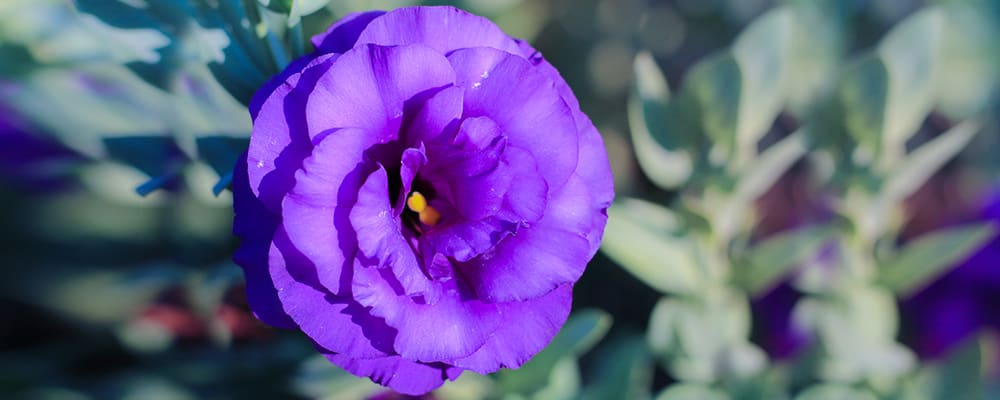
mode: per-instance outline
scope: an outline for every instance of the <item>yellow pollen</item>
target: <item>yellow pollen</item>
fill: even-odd
[[[427,202],[425,197],[420,193],[415,191],[410,194],[407,200],[407,207],[412,211],[419,213],[423,212],[427,206]]]
[[[407,199],[407,208],[412,211],[418,213],[420,222],[428,226],[432,226],[438,223],[441,217],[440,213],[434,208],[428,204],[426,199],[420,192],[413,191]]]
[[[441,217],[440,213],[437,210],[430,206],[426,206],[423,210],[419,212],[419,218],[422,223],[429,226],[432,226],[438,223]]]

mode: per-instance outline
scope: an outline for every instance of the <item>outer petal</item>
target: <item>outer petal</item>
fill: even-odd
[[[270,98],[273,92],[292,76],[299,73],[316,58],[317,54],[308,54],[293,61],[283,70],[279,74],[272,77],[266,82],[256,91],[251,99],[248,107],[252,120],[256,120],[260,110],[267,99]]]
[[[465,89],[464,106],[464,117],[487,116],[495,122],[508,138],[510,146],[517,147],[531,152],[538,163],[538,169],[544,173],[550,192],[558,188],[566,181],[576,168],[578,160],[578,134],[572,112],[547,76],[538,71],[525,59],[498,50],[486,48],[474,48],[454,51],[449,57],[456,73],[456,85]]]
[[[295,184],[283,201],[282,224],[290,242],[300,251],[317,272],[319,281],[332,293],[343,294],[349,290],[349,280],[344,277],[344,271],[353,265],[353,260],[357,247],[357,240],[350,223],[350,211],[357,199],[357,193],[371,167],[364,159],[364,153],[376,140],[369,132],[358,129],[342,129],[330,132],[320,138],[311,155],[302,162],[302,167],[295,175]]]
[[[499,328],[480,349],[468,357],[453,361],[453,365],[483,374],[493,373],[500,368],[517,368],[544,348],[558,332],[570,313],[572,298],[572,285],[564,284],[544,296],[522,302],[501,303],[497,305],[503,318]]]
[[[425,362],[445,362],[469,355],[482,346],[499,325],[500,319],[496,305],[480,302],[456,286],[457,281],[451,280],[438,285],[441,292],[438,302],[432,305],[418,303],[398,290],[399,284],[392,275],[380,270],[362,268],[355,271],[354,294],[358,302],[371,309],[372,315],[383,318],[387,324],[398,330],[394,347],[397,353],[405,358]]]
[[[389,12],[371,22],[357,40],[358,44],[369,43],[383,45],[401,45],[418,43],[429,46],[441,53],[446,54],[457,49],[476,47],[488,47],[516,54],[521,50],[516,42],[507,35],[488,19],[471,14],[457,8],[446,7],[412,7],[400,8]]]
[[[394,356],[372,359],[357,359],[338,354],[330,354],[325,356],[333,363],[358,376],[367,376],[375,382],[407,395],[421,395],[429,392],[441,386],[446,378],[445,366],[424,364],[407,360],[399,356]]]
[[[545,216],[537,224],[524,228],[500,243],[493,251],[459,266],[464,276],[475,289],[480,299],[492,302],[504,302],[530,299],[547,293],[560,285],[574,282],[582,275],[587,263],[594,254],[587,236],[592,230],[603,230],[603,220],[593,206],[586,186],[580,177],[573,175],[549,203]]]
[[[394,329],[386,325],[381,319],[373,317],[357,303],[349,298],[332,295],[319,283],[315,268],[295,246],[290,243],[284,231],[279,227],[270,250],[270,273],[285,311],[296,323],[303,332],[319,346],[330,352],[340,353],[358,358],[369,358],[384,357],[393,353],[392,346],[396,333]]]
[[[548,76],[553,82],[560,95],[573,112],[575,122],[578,129],[580,140],[579,162],[577,172],[584,180],[588,182],[594,201],[599,205],[609,206],[614,197],[613,190],[613,179],[605,148],[600,134],[586,115],[582,112],[578,101],[568,85],[557,70],[543,58],[541,54],[526,42],[522,40],[516,40],[520,48],[520,54],[532,63],[538,71]],[[595,246],[599,245],[600,239],[599,235],[591,241]]]
[[[313,146],[305,128],[305,105],[309,95],[313,90],[319,77],[328,69],[336,59],[336,55],[325,55],[314,60],[300,73],[293,74],[268,97],[261,107],[260,112],[254,120],[253,133],[250,140],[247,159],[250,188],[271,212],[280,215],[282,199],[294,183],[293,176],[304,158],[308,156]]]
[[[271,239],[278,224],[278,218],[269,212],[251,192],[246,171],[246,153],[244,153],[234,168],[232,186],[235,217],[233,223],[233,233],[241,239],[240,247],[234,254],[234,261],[243,268],[246,281],[246,296],[250,307],[259,320],[273,326],[288,329],[295,329],[295,324],[284,311],[268,270],[268,255]]]
[[[454,73],[446,59],[439,53],[430,48],[420,45],[389,47],[363,45],[344,53],[319,80],[305,107],[305,117],[310,137],[314,137],[332,128],[358,127],[377,134],[380,142],[397,139],[404,113],[427,97],[454,82]]]
[[[310,39],[315,48],[315,52],[320,54],[331,53],[343,53],[351,49],[355,44],[359,36],[362,32],[372,20],[386,13],[384,11],[370,11],[347,14],[332,25],[325,32],[315,35]]]

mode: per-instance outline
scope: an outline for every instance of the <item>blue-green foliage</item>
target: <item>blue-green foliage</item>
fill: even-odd
[[[661,205],[634,199],[620,199],[613,207],[602,251],[633,275],[665,295],[649,316],[648,346],[669,375],[680,382],[659,393],[658,399],[792,398],[799,399],[910,399],[983,398],[976,341],[942,365],[919,365],[911,351],[897,342],[899,323],[896,302],[921,289],[996,235],[995,227],[985,222],[929,232],[899,247],[903,202],[983,131],[997,132],[989,113],[998,100],[1000,20],[995,2],[955,1],[927,5],[896,24],[870,49],[850,52],[853,5],[837,1],[791,1],[773,8],[751,22],[728,48],[702,59],[687,71],[677,91],[672,94],[652,55],[641,52],[634,61],[635,81],[629,103],[629,121],[636,156],[645,175],[663,190],[681,193],[675,202]],[[768,361],[749,340],[751,315],[745,299],[761,296],[785,280],[806,294],[797,304],[793,319],[813,340],[795,361]],[[831,207],[831,216],[782,233],[760,237],[755,201],[796,162],[813,171],[809,181]],[[932,111],[954,122],[928,139],[914,140]],[[747,384],[766,385],[770,394],[747,397]]]

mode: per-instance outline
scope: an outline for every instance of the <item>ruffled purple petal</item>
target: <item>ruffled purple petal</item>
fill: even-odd
[[[443,6],[439,7],[412,7],[400,8],[389,12],[370,22],[364,31],[357,40],[358,44],[370,43],[388,46],[395,45],[420,44],[429,46],[443,55],[458,49],[474,47],[488,47],[516,54],[520,51],[518,44],[489,20],[453,7]]]
[[[317,80],[336,61],[337,55],[324,55],[313,60],[299,73],[293,74],[268,97],[261,107],[260,112],[254,120],[253,130],[249,145],[247,158],[248,176],[251,190],[270,211],[276,214],[281,214],[281,201],[294,183],[294,174],[301,165],[302,160],[309,155],[312,145],[305,124],[305,106],[309,95],[315,87]]]
[[[535,70],[529,62],[518,56],[488,48],[459,49],[448,56],[456,72],[456,85],[465,89],[464,104],[464,117],[486,116],[493,120],[507,136],[509,146],[520,148],[531,152],[538,163],[539,170],[543,171],[550,191],[559,188],[576,169],[578,158],[578,135],[571,110],[560,96],[553,83],[545,74]]]
[[[453,365],[483,374],[492,373],[501,368],[518,368],[545,347],[558,332],[570,313],[572,298],[572,285],[564,284],[544,296],[521,302],[513,302],[497,304],[503,319],[498,329],[479,350],[467,357],[455,360]]]
[[[432,49],[421,45],[390,47],[363,45],[344,53],[319,80],[305,107],[305,116],[310,137],[314,137],[331,128],[356,127],[376,134],[380,143],[396,139],[407,107],[416,107],[413,101],[422,97],[428,97],[454,83],[454,72],[446,59]]]
[[[388,179],[385,170],[380,166],[370,174],[358,193],[358,202],[350,213],[350,220],[357,234],[357,241],[360,252],[358,257],[362,268],[372,267],[390,268],[401,286],[404,293],[411,296],[421,296],[430,304],[436,303],[438,291],[432,289],[428,278],[422,272],[419,260],[401,231],[401,222],[395,215],[389,202]]]
[[[409,146],[414,146],[418,143],[426,143],[433,144],[445,140],[450,137],[450,130],[456,128],[459,119],[462,115],[463,99],[464,92],[461,88],[449,87],[435,94],[424,103],[411,119],[409,128],[405,133],[405,138]]]
[[[421,395],[431,391],[441,386],[446,378],[453,379],[446,374],[447,366],[425,364],[411,361],[398,356],[393,356],[371,359],[358,359],[339,354],[326,354],[327,359],[333,363],[356,375],[368,377],[377,383],[390,388],[400,393],[408,395]]]
[[[332,293],[341,294],[349,291],[349,281],[343,278],[344,272],[352,266],[358,243],[350,223],[350,211],[357,199],[358,191],[372,167],[364,161],[365,150],[375,143],[373,135],[360,129],[339,129],[321,137],[311,155],[302,162],[302,167],[295,175],[294,186],[283,201],[282,224],[290,242],[299,250],[317,272],[319,281]]]
[[[331,53],[343,53],[351,49],[356,43],[358,38],[371,21],[385,13],[385,11],[367,11],[347,14],[332,25],[324,32],[316,35],[311,38],[311,42],[315,48],[315,52],[320,54]]]
[[[340,353],[358,358],[369,358],[382,357],[393,354],[392,344],[397,332],[381,320],[372,316],[353,299],[332,295],[319,282],[316,270],[301,251],[291,244],[280,226],[270,248],[270,273],[278,295],[287,313],[305,334],[319,346],[330,352]]]
[[[537,224],[524,228],[500,243],[493,251],[460,266],[462,273],[473,287],[480,298],[492,302],[504,302],[530,299],[544,294],[563,284],[575,282],[582,274],[593,253],[587,234],[593,230],[603,230],[603,220],[594,214],[594,208],[589,196],[589,190],[581,178],[574,174],[554,197],[550,199],[545,215]]]
[[[394,347],[397,353],[407,359],[425,362],[445,362],[470,355],[484,344],[488,338],[499,326],[500,316],[496,305],[480,302],[458,287],[454,279],[437,285],[442,292],[437,303],[432,305],[424,304],[402,293],[395,278],[385,270],[363,269],[354,272],[354,295],[358,302],[371,310],[372,315],[383,318],[387,324],[398,331]]]

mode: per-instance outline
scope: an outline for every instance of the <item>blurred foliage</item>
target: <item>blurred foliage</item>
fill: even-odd
[[[520,369],[483,377],[469,372],[433,394],[438,399],[999,399],[996,326],[969,337],[941,358],[928,357],[906,340],[909,316],[900,314],[899,304],[922,292],[996,236],[998,228],[968,210],[1000,184],[998,116],[1000,105],[1000,2],[993,0],[538,0],[433,0],[421,4],[452,4],[491,18],[512,35],[528,39],[561,71],[606,139],[619,197],[611,209],[602,251],[576,288],[574,314],[549,347]],[[6,228],[0,252],[7,267],[0,277],[0,398],[361,398],[385,394],[382,388],[333,367],[298,333],[274,331],[257,322],[247,308],[239,269],[232,262],[230,169],[246,145],[251,126],[246,106],[259,85],[311,49],[308,39],[348,12],[416,4],[415,0],[0,0],[0,214]],[[761,306],[785,291],[794,294],[786,310]],[[941,180],[948,184],[941,198],[925,200]]]

